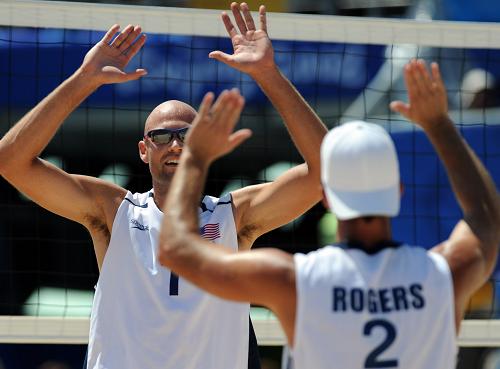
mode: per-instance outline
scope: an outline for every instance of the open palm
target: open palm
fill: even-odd
[[[405,66],[404,73],[405,82],[408,92],[409,102],[393,101],[390,105],[392,110],[401,114],[409,120],[418,124],[424,129],[431,128],[438,122],[448,121],[448,106],[446,89],[437,63],[431,63],[431,72],[430,74],[425,61],[414,59]]]
[[[207,93],[202,102],[197,115],[190,129],[185,143],[187,149],[198,161],[210,164],[218,158],[230,152],[245,140],[250,137],[251,133],[250,129],[243,129],[233,132],[238,121],[244,105],[244,100],[238,90],[234,89],[230,91],[225,90],[219,96],[217,100],[213,104],[214,96],[212,93]],[[212,137],[208,141],[207,137]]]
[[[235,63],[241,64],[241,69],[245,69],[252,68],[252,64],[263,63],[272,61],[273,57],[273,52],[270,40],[265,32],[261,30],[255,31],[248,31],[245,36],[238,34],[232,38],[232,42],[234,50],[233,59]]]
[[[127,74],[124,70],[132,58],[140,49],[144,45],[145,39],[145,34],[138,37],[141,32],[141,27],[128,25],[117,37],[113,39],[114,35],[118,32],[119,26],[114,24],[108,31],[101,41],[94,46],[86,55],[82,64],[81,68],[90,78],[94,78],[96,82],[100,84],[119,83],[139,78],[147,72],[143,69],[139,69]]]
[[[258,31],[256,28],[248,6],[244,3],[240,5],[236,3],[232,3],[231,8],[240,33],[236,29],[227,13],[223,12],[222,17],[225,27],[231,39],[234,51],[232,55],[217,51],[211,52],[209,56],[225,63],[234,68],[251,75],[260,71],[266,68],[272,68],[274,65],[274,53],[271,42],[267,34],[267,29],[265,7],[261,6],[259,10],[260,28]]]

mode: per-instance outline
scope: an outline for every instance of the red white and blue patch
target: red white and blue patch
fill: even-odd
[[[201,227],[200,229],[200,233],[202,237],[208,240],[213,241],[221,237],[219,223],[208,223]]]

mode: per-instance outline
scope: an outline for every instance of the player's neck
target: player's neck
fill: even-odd
[[[364,249],[369,250],[375,247],[379,247],[381,243],[392,240],[392,234],[390,224],[390,219],[385,217],[367,217],[363,218],[359,218],[345,221],[339,221],[338,228],[338,239],[342,242],[348,243],[353,242],[360,245]]]
[[[164,203],[168,194],[170,188],[171,180],[161,181],[157,181],[153,180],[154,201],[158,208],[159,209],[163,209]]]

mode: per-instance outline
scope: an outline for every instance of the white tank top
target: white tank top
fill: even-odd
[[[109,246],[104,259],[94,298],[91,319],[87,369],[246,369],[248,365],[249,315],[249,305],[225,301],[204,292],[160,265],[157,259],[158,238],[163,214],[156,205],[151,192],[140,194],[127,193],[117,212],[114,222]],[[224,244],[237,251],[238,247],[230,194],[218,199],[205,195],[199,210],[200,233],[212,242]]]
[[[386,248],[371,256],[358,249],[346,249],[335,246],[328,246],[307,255],[296,254],[294,258],[296,273],[297,303],[293,357],[295,369],[325,369],[338,368],[349,369],[372,368],[429,369],[455,369],[456,346],[455,337],[453,287],[449,266],[443,257],[420,248],[404,246]]]

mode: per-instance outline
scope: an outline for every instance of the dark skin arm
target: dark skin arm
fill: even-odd
[[[209,94],[205,98],[187,137],[180,163],[177,169],[163,210],[165,214],[160,235],[159,254],[160,263],[201,288],[224,299],[257,303],[266,306],[275,312],[283,326],[290,343],[293,343],[295,312],[295,278],[293,256],[281,251],[272,249],[252,251],[235,252],[219,245],[214,244],[200,237],[198,230],[198,205],[210,164],[219,157],[228,153],[250,136],[250,130],[242,130],[232,133],[243,106],[243,98],[235,91],[222,93],[216,103],[212,106],[213,95]],[[205,139],[209,133],[214,139],[209,142]]]
[[[498,193],[489,174],[468,144],[462,139],[448,115],[446,91],[437,64],[433,62],[430,74],[424,62],[414,60],[405,67],[404,73],[409,99],[408,105],[399,101],[391,103],[391,108],[417,124],[423,129],[436,150],[445,167],[454,192],[463,213],[463,218],[457,224],[448,239],[432,249],[432,251],[443,255],[449,264],[453,278],[455,301],[455,315],[457,332],[467,304],[473,293],[485,283],[491,274],[496,263],[500,238],[500,205]]]

